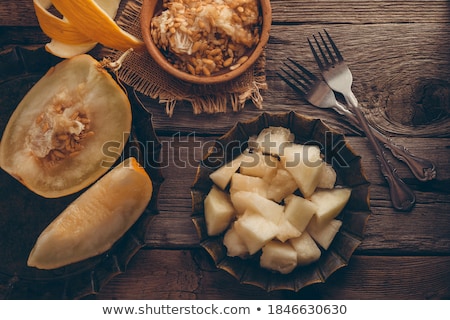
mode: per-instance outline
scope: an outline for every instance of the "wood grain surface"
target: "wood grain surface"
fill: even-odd
[[[159,197],[159,213],[150,226],[146,238],[146,246],[131,260],[126,271],[111,280],[93,299],[450,299],[450,1],[340,1],[272,0],[273,20],[271,35],[266,52],[268,90],[262,91],[264,108],[260,111],[249,102],[242,112],[210,115],[193,115],[191,106],[181,102],[176,105],[173,117],[169,118],[160,102],[140,95],[143,104],[153,113],[153,124],[162,144],[162,172],[165,178]],[[364,239],[347,266],[334,273],[325,283],[309,286],[299,292],[281,291],[266,292],[256,287],[242,284],[224,271],[216,269],[212,261],[199,245],[199,240],[191,220],[191,201],[190,190],[198,165],[209,143],[228,131],[236,122],[254,118],[263,111],[280,112],[293,110],[322,120],[331,127],[343,132],[354,151],[361,156],[364,169],[370,182],[371,215],[368,222]],[[417,202],[412,212],[400,213],[392,210],[387,186],[368,141],[359,131],[333,112],[311,107],[275,75],[287,57],[292,57],[319,75],[306,39],[325,29],[329,32],[343,54],[354,76],[354,90],[370,123],[416,154],[428,158],[436,164],[438,178],[429,182],[418,182],[404,164],[388,154],[389,160],[398,169],[398,173],[416,194]],[[8,50],[15,46],[40,46],[49,40],[40,29],[30,0],[0,2],[0,50]]]

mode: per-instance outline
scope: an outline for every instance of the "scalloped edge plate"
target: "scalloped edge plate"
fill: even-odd
[[[369,199],[369,184],[361,164],[361,157],[354,153],[343,135],[331,129],[320,120],[307,117],[291,111],[280,113],[263,113],[255,119],[244,122],[239,122],[227,133],[218,139],[213,147],[205,155],[197,170],[196,176],[191,189],[192,203],[192,221],[197,231],[200,240],[200,244],[212,258],[218,269],[224,270],[237,279],[240,283],[254,285],[267,291],[282,290],[298,291],[307,286],[317,283],[324,283],[329,276],[339,269],[348,265],[350,258],[363,239],[366,224],[371,213]],[[223,242],[223,235],[210,238],[207,234],[203,208],[203,202],[213,183],[209,178],[209,174],[221,165],[230,161],[243,151],[250,136],[258,134],[261,130],[270,126],[280,126],[288,128],[295,134],[296,142],[301,143],[314,143],[320,146],[327,162],[332,164],[337,172],[338,180],[340,184],[352,187],[352,195],[347,205],[337,218],[343,220],[343,225],[328,250],[323,252],[321,258],[313,264],[303,267],[299,267],[289,274],[285,275],[271,272],[260,267],[257,256],[246,260],[236,257],[228,257]]]

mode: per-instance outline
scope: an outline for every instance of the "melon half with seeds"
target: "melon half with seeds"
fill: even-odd
[[[89,55],[79,55],[61,62],[47,72],[24,97],[11,116],[3,134],[0,145],[0,167],[35,193],[48,198],[56,198],[77,192],[93,183],[111,167],[119,157],[128,138],[131,127],[132,116],[130,103],[125,93],[101,64]]]

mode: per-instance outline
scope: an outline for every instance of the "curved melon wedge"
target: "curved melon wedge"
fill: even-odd
[[[93,183],[111,167],[119,157],[128,138],[131,127],[132,116],[130,103],[127,96],[106,70],[91,56],[83,54],[63,61],[52,68],[36,83],[19,104],[12,115],[5,129],[0,145],[0,167],[18,180],[35,193],[48,198],[56,198],[77,192]]]
[[[91,42],[93,42],[91,38],[83,33],[73,24],[64,17],[61,18],[53,14],[49,9],[53,7],[52,0],[33,0],[35,12],[40,26],[44,33],[52,39],[68,44],[76,45]],[[115,19],[120,3],[120,0],[95,0],[98,6],[105,11],[108,16]]]
[[[52,0],[53,6],[83,33],[94,41],[98,42],[105,46],[115,49],[124,51],[133,48],[135,49],[144,48],[144,42],[140,39],[124,30],[115,22],[101,6],[101,0],[99,4],[93,0]]]
[[[129,158],[109,172],[93,185],[66,208],[40,235],[29,256],[27,265],[41,269],[55,269],[73,263],[78,262],[105,252],[134,224],[143,212],[151,199],[153,188],[151,179],[143,168],[139,166],[135,158]]]
[[[68,58],[85,53],[93,49],[98,43],[94,41],[83,33],[69,21],[64,17],[60,18],[48,10],[53,7],[52,0],[33,0],[36,15],[40,26],[44,33],[51,38],[51,41],[45,45],[45,50],[54,55],[63,58]],[[109,17],[114,18],[116,15],[120,4],[120,0],[96,0],[96,2],[100,8],[104,10]]]

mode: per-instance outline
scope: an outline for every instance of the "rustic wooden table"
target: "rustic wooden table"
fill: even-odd
[[[93,298],[99,299],[450,299],[450,2],[446,0],[426,1],[342,1],[272,0],[273,20],[271,36],[266,49],[268,90],[262,91],[264,110],[257,109],[250,102],[242,112],[211,115],[193,115],[189,105],[177,104],[173,117],[169,118],[161,104],[149,98],[142,100],[153,114],[154,126],[162,144],[164,182],[159,195],[159,213],[150,225],[146,238],[146,246],[134,256],[125,272],[115,277]],[[227,132],[235,122],[252,118],[264,111],[291,111],[322,119],[331,126],[344,132],[355,152],[361,155],[364,168],[371,184],[370,189],[371,216],[367,225],[365,237],[346,267],[337,271],[323,284],[310,285],[299,292],[282,291],[266,292],[256,287],[241,284],[226,272],[217,269],[201,247],[191,219],[191,203],[190,188],[196,172],[196,167],[204,151],[201,146]],[[276,76],[286,57],[294,57],[312,70],[318,70],[305,40],[325,28],[330,32],[344,55],[354,75],[354,89],[370,122],[417,155],[425,156],[436,163],[437,178],[429,182],[418,182],[403,163],[388,155],[400,175],[416,194],[417,203],[410,213],[395,212],[391,206],[388,189],[366,137],[359,135],[332,112],[311,107]],[[38,25],[31,0],[18,0],[0,3],[0,50],[4,52],[16,46],[33,47],[40,46],[48,40]],[[185,168],[175,161],[184,160]]]

